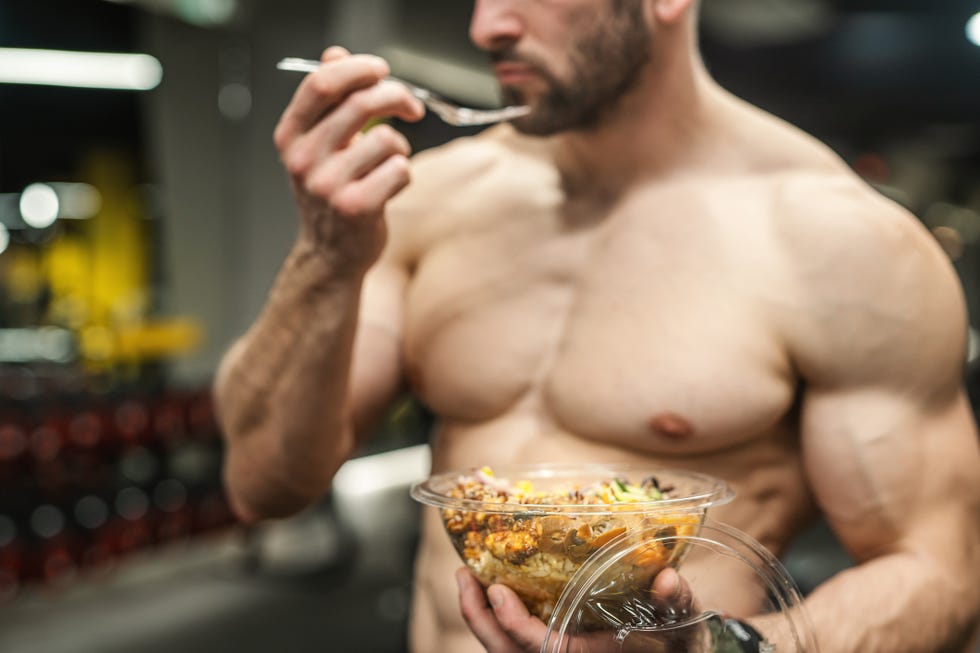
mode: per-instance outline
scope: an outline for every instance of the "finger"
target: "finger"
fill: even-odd
[[[667,567],[657,574],[653,581],[652,590],[654,594],[658,597],[671,602],[683,601],[685,598],[690,599],[690,593],[688,585],[681,577],[673,567]]]
[[[339,51],[328,56],[335,57],[323,64],[315,71],[306,75],[283,114],[275,134],[276,145],[282,150],[296,137],[312,128],[330,109],[338,105],[342,100],[355,91],[375,85],[388,74],[388,66],[382,59],[369,55],[354,55],[340,56]]]
[[[346,57],[350,55],[350,53],[345,47],[334,45],[325,49],[321,55],[320,60],[325,63],[334,60]]]
[[[339,216],[354,220],[380,214],[384,210],[384,205],[410,183],[410,166],[407,158],[400,155],[394,155],[362,179],[347,185],[334,194],[331,203],[333,209]]]
[[[512,641],[498,623],[495,614],[488,604],[482,587],[470,571],[466,567],[458,569],[455,575],[459,588],[460,611],[470,629],[489,653],[522,653],[521,649]]]
[[[393,155],[408,157],[411,153],[411,148],[407,139],[389,125],[383,124],[373,128],[347,148],[339,152],[311,175],[309,184],[317,194],[328,195],[332,189],[362,178],[366,176]]]
[[[651,587],[651,594],[656,604],[663,610],[673,616],[685,616],[691,614],[694,609],[694,596],[689,584],[681,577],[675,569],[668,567],[657,574]]]
[[[313,129],[296,140],[283,155],[284,164],[293,176],[305,176],[321,161],[348,146],[364,125],[372,119],[394,116],[416,119],[424,112],[419,103],[404,87],[396,83],[383,83],[354,93],[335,111]]]
[[[487,594],[497,620],[504,630],[524,651],[533,652],[539,651],[549,628],[539,619],[531,614],[517,595],[509,588],[500,584],[489,587]]]
[[[371,120],[395,117],[408,121],[419,120],[424,114],[424,106],[400,83],[387,81],[352,93],[328,120],[323,120],[309,135],[330,147],[343,147]]]

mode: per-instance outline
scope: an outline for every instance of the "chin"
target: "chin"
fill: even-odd
[[[537,79],[531,78],[518,83],[503,85],[499,87],[501,96],[505,105],[529,105],[537,109],[542,102],[546,101],[549,93],[549,87]]]
[[[501,97],[505,106],[512,106],[527,105],[532,103],[532,98],[528,97],[527,93],[521,90],[511,86],[506,87],[501,87]]]
[[[537,119],[533,111],[531,114],[510,121],[510,123],[515,130],[524,135],[539,137],[545,137],[550,136],[562,131],[550,124]]]

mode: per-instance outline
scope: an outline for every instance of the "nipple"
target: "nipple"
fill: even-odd
[[[651,419],[649,423],[650,428],[656,433],[676,440],[688,439],[694,435],[694,429],[690,422],[677,414],[668,412],[656,416]]]

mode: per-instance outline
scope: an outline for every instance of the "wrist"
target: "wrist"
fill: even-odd
[[[297,239],[294,245],[294,254],[316,256],[338,274],[351,275],[363,275],[381,255],[387,239],[387,229],[383,218],[358,220],[346,219],[335,216],[317,215],[315,219],[301,219]]]
[[[713,653],[773,653],[776,649],[772,644],[768,643],[758,630],[744,621],[723,615],[719,615],[709,621],[709,627],[713,640]]]
[[[375,260],[370,257],[360,257],[320,245],[301,235],[296,241],[286,258],[283,269],[290,276],[303,285],[313,288],[327,288],[334,287],[338,284],[348,285],[350,284],[359,285]]]

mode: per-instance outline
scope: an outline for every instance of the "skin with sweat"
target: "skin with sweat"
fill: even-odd
[[[470,37],[488,51],[507,98],[532,105],[531,116],[413,157],[398,132],[384,125],[359,134],[372,117],[419,119],[424,109],[397,84],[381,82],[389,70],[382,60],[331,48],[320,70],[303,80],[274,135],[301,211],[299,233],[259,319],[225,356],[215,386],[227,442],[226,481],[237,513],[246,520],[286,516],[315,501],[391,400],[408,386],[438,415],[432,443],[433,471],[533,462],[617,461],[683,468],[724,478],[739,497],[712,515],[758,539],[777,555],[819,509],[859,564],[819,587],[806,601],[822,651],[965,651],[978,610],[980,467],[976,430],[960,385],[966,315],[956,276],[941,251],[911,215],[865,186],[826,146],[725,92],[707,75],[695,48],[695,9],[689,0],[477,0]],[[543,628],[504,587],[486,593],[464,573],[434,510],[425,511],[410,636],[414,652],[535,651]],[[787,651],[786,633],[760,619],[758,629]]]

